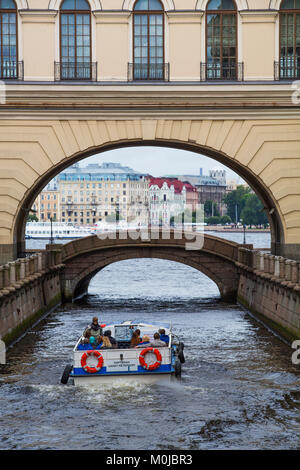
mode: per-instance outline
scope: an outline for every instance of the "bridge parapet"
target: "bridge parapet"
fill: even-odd
[[[20,258],[15,261],[0,266],[0,338],[8,345],[21,336],[27,329],[41,318],[46,313],[61,302],[61,290],[60,273],[64,266],[61,262],[61,255],[60,251],[52,250],[47,250],[32,254],[25,258]]]
[[[256,275],[262,278],[270,280],[285,287],[291,288],[300,293],[300,262],[260,251],[242,247],[238,248],[239,253],[237,266],[244,270],[251,271]]]
[[[295,338],[300,338],[300,263],[296,261],[267,253],[257,250],[251,250],[239,247],[239,262],[236,263],[239,269],[239,278],[238,301],[242,304],[258,318],[268,325],[291,343]]]
[[[16,290],[29,282],[34,280],[51,271],[64,268],[61,262],[61,250],[41,250],[39,253],[31,254],[25,258],[20,258],[12,262],[0,266],[0,298],[4,297],[10,293]]]

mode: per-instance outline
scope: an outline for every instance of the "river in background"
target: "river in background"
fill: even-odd
[[[115,449],[126,450],[259,449],[300,449],[300,368],[291,364],[291,348],[254,319],[241,306],[221,303],[218,290],[213,282],[195,269],[170,261],[151,259],[126,260],[110,265],[92,278],[88,296],[73,304],[67,304],[57,309],[24,336],[8,353],[8,364],[0,369],[0,449]],[[78,337],[94,315],[98,315],[101,322],[135,319],[172,323],[174,333],[178,334],[185,344],[186,361],[183,366],[182,379],[168,383],[163,381],[151,386],[128,380],[127,384],[96,388],[75,388],[71,381],[65,386],[59,383],[65,364],[72,362],[72,349]]]
[[[271,244],[271,238],[270,233],[266,232],[246,232],[246,244],[253,244],[254,248],[269,248]],[[233,241],[237,243],[243,244],[244,240],[244,233],[242,232],[226,231],[228,232],[210,231],[206,231],[205,233],[218,237]],[[46,244],[50,243],[50,240],[35,240],[31,239],[26,241],[26,249],[45,249]],[[64,244],[70,242],[71,240],[66,239],[62,240],[54,240],[55,243],[59,244],[63,243]]]

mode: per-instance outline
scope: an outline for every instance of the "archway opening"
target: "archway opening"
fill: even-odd
[[[118,158],[124,166],[128,160],[128,154],[135,155],[136,163],[149,161],[149,152],[151,155],[151,160],[155,162],[155,152],[158,157],[157,161],[161,163],[164,152],[170,152],[166,160],[169,172],[161,170],[166,176],[173,176],[176,171],[174,167],[174,161],[182,160],[182,168],[176,172],[182,174],[191,172],[186,162],[188,160],[188,156],[192,155],[195,161],[200,156],[198,167],[198,175],[204,158],[215,168],[216,163],[226,166],[230,173],[234,172],[240,178],[239,182],[242,184],[247,183],[251,189],[260,199],[262,207],[266,212],[270,226],[271,244],[272,252],[278,255],[281,244],[284,240],[281,218],[276,208],[276,203],[272,199],[269,189],[265,187],[258,177],[251,172],[248,168],[243,166],[238,162],[221,153],[209,148],[204,148],[190,143],[184,144],[176,142],[139,141],[134,142],[110,145],[84,152],[54,166],[40,178],[27,194],[24,200],[16,218],[15,229],[15,239],[18,249],[19,255],[23,253],[25,248],[24,239],[26,222],[31,209],[35,200],[43,187],[52,180],[52,179],[71,165],[78,163],[88,157],[93,157],[91,161],[97,160],[102,161],[112,160],[112,155],[116,156],[118,152],[124,152],[123,156],[118,153]],[[236,218],[234,215],[234,222],[240,222],[240,212]],[[262,247],[262,241],[255,246]],[[151,169],[147,172],[151,177]],[[239,237],[236,241],[242,242]],[[246,241],[251,244],[251,239]],[[156,176],[162,176],[162,174],[158,175],[156,171]],[[130,163],[132,166],[132,158]],[[183,168],[187,168],[185,172]]]
[[[216,302],[221,298],[217,285],[205,275],[196,269],[174,261],[158,259],[140,258],[116,262],[104,268],[93,277],[89,284],[88,293],[93,303],[101,303],[103,309],[109,308],[127,312],[138,317],[142,309],[144,313],[151,313],[154,309],[162,312],[166,309],[178,311],[186,306],[187,302],[198,306],[202,303]]]

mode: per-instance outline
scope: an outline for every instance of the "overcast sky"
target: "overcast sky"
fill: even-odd
[[[124,166],[128,166],[136,171],[144,173],[148,173],[154,176],[193,174],[199,174],[201,168],[203,168],[203,174],[208,175],[210,169],[221,168],[226,170],[227,179],[235,179],[239,184],[244,181],[235,173],[215,160],[189,151],[158,147],[141,147],[131,147],[107,151],[81,161],[79,166],[85,166],[89,163],[117,162]]]

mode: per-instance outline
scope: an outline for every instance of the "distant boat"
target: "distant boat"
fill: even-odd
[[[85,237],[93,234],[95,232],[89,227],[76,226],[71,223],[52,222],[52,237],[56,239],[73,239]],[[51,222],[28,222],[26,226],[25,239],[45,239],[49,240],[51,237]]]

